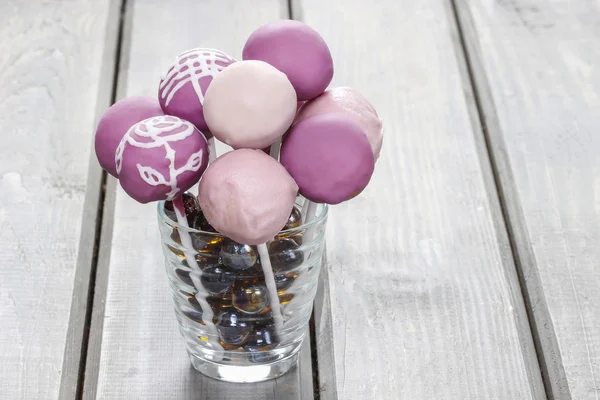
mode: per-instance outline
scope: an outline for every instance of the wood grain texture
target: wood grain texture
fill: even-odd
[[[328,264],[323,303],[331,307],[318,310],[317,328],[324,336],[317,335],[321,399],[545,399],[544,390],[515,270],[472,97],[450,3],[436,0],[391,0],[372,2],[357,0],[294,0],[294,15],[319,31],[331,47],[336,66],[335,85],[352,85],[372,100],[385,124],[384,149],[369,187],[358,197],[331,210],[327,239]]]
[[[106,108],[110,98],[110,85],[101,84],[102,80],[112,75],[115,43],[109,27],[115,23],[114,2],[89,0],[40,2],[11,0],[0,2],[0,130],[0,278],[0,399],[50,399],[75,397],[83,335],[100,185],[100,169],[91,163],[93,135],[97,110]]]
[[[273,399],[313,399],[310,347],[306,346],[302,350],[300,366],[279,379],[257,384],[229,384],[204,377],[191,367],[174,315],[160,244],[155,205],[140,205],[131,199],[118,187],[113,205],[113,194],[107,195],[107,214],[112,216],[112,236],[103,233],[94,313],[84,395],[84,399]],[[200,46],[220,48],[236,57],[240,56],[245,39],[257,26],[288,15],[285,1],[267,0],[241,2],[237,0],[169,0],[138,0],[128,2],[119,88],[119,95],[156,95],[159,78],[164,69],[181,51]],[[108,188],[116,188],[112,178]]]
[[[537,339],[541,348],[550,398],[559,399],[600,399],[600,182],[600,69],[600,2],[587,0],[580,1],[534,0],[485,2],[466,0],[458,0],[456,4],[468,46],[469,55],[511,227],[537,330]]]

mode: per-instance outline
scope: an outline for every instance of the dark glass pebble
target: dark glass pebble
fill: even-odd
[[[202,319],[202,311],[198,311],[194,310],[195,311],[184,311],[184,314],[190,319],[195,322],[205,325]]]
[[[217,231],[210,224],[201,210],[199,210],[193,217],[193,222],[192,220],[191,225],[194,229],[203,231],[208,232],[216,233]]]
[[[268,302],[267,288],[262,282],[254,284],[253,283],[238,285],[233,289],[233,297],[232,301],[235,308],[247,314],[255,314],[263,311],[267,308]]]
[[[290,288],[292,285],[295,279],[297,278],[298,274],[291,272],[287,273],[283,273],[275,274],[275,278],[276,286],[278,292],[284,291]]]
[[[187,217],[188,223],[191,226],[193,222],[200,210],[199,204],[197,198],[192,194],[188,192],[184,192],[182,196],[185,212]],[[167,216],[173,221],[177,222],[177,217],[173,205],[172,201],[166,201],[164,204],[164,211]]]
[[[190,272],[191,271],[183,269],[177,268],[176,267],[175,272],[181,281],[187,285],[194,287],[194,284],[190,276]]]
[[[283,305],[285,305],[292,301],[292,300],[294,297],[294,295],[290,293],[286,293],[284,292],[278,294],[280,304]]]
[[[254,266],[256,263],[258,258],[257,251],[253,246],[240,244],[227,238],[222,245],[220,250],[221,260],[224,265],[236,270],[244,270]]]
[[[253,320],[252,321],[255,327],[265,327],[270,326],[274,327],[275,322],[274,321],[273,313],[270,309],[268,312],[252,316]]]
[[[245,342],[252,329],[251,323],[244,319],[240,312],[232,308],[219,312],[216,318],[216,322],[215,324],[220,336],[220,339],[226,344],[232,346],[241,347]]]
[[[304,260],[304,255],[302,251],[298,250],[299,246],[294,240],[285,238],[273,241],[269,246],[270,259],[273,270],[279,272],[288,271],[301,265]]]
[[[213,266],[203,269],[201,280],[203,286],[209,293],[214,295],[226,293],[232,287],[235,280],[235,273],[227,269],[223,266]]]
[[[256,329],[249,334],[247,341],[244,347],[247,351],[257,352],[258,351],[265,351],[270,350],[276,347],[280,342],[280,341],[275,332],[274,326],[261,326]]]
[[[291,212],[287,222],[282,230],[294,229],[299,227],[302,223],[302,215],[300,210],[298,207],[294,206]]]

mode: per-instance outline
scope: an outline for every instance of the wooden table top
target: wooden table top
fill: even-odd
[[[600,2],[594,0],[176,0],[6,0],[0,3],[0,330],[0,399],[314,399],[367,400],[390,399],[600,399],[600,32]],[[207,379],[191,368],[177,326],[167,288],[154,205],[137,205],[99,168],[93,153],[93,135],[98,118],[112,102],[129,95],[155,95],[160,74],[180,51],[199,46],[220,48],[239,58],[245,38],[259,25],[281,18],[299,19],[317,29],[331,46],[336,68],[333,86],[353,86],[373,102],[385,124],[384,146],[371,185],[358,197],[331,210],[327,235],[327,258],[314,311],[314,328],[302,351],[300,365],[282,378],[258,384],[230,384]]]

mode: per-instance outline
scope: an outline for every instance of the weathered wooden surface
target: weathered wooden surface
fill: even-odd
[[[74,398],[77,382],[94,239],[94,229],[100,185],[100,169],[90,164],[93,132],[98,109],[105,109],[109,102],[110,87],[101,82],[111,77],[114,59],[115,36],[108,27],[116,22],[115,2],[90,0],[39,2],[8,0],[0,3],[0,152],[0,399],[49,399]]]
[[[483,111],[519,258],[534,315],[551,397],[558,399],[600,399],[600,111],[600,3],[592,0],[574,1],[536,0],[484,2],[474,0],[457,0],[457,6],[465,35]]]
[[[327,237],[328,259],[325,304],[331,302],[330,309],[319,309],[317,325],[327,340],[318,344],[321,399],[545,399],[544,391],[515,270],[492,179],[450,4],[435,0],[391,0],[371,2],[360,0],[294,0],[294,15],[320,31],[331,47],[336,65],[335,85],[354,86],[372,100],[385,122],[384,148],[370,186],[357,199],[332,208]]]
[[[105,216],[113,221],[104,223],[107,230],[112,228],[112,236],[103,232],[96,297],[84,395],[85,399],[274,399],[313,399],[313,394],[309,346],[303,349],[300,367],[280,379],[258,384],[228,384],[204,377],[191,368],[175,319],[160,246],[155,204],[143,206],[131,200],[119,187],[114,198],[115,183],[111,178]],[[188,1],[139,0],[128,3],[118,95],[155,95],[160,75],[177,54],[187,49],[200,46],[220,48],[236,57],[240,56],[244,40],[258,25],[287,16],[287,2],[277,0],[265,0],[246,2],[235,0]]]

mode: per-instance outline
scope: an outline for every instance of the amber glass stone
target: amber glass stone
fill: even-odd
[[[287,273],[283,273],[275,274],[275,278],[276,286],[278,292],[284,291],[290,288],[292,285],[294,281],[298,276],[298,274],[293,272],[289,272]]]
[[[291,212],[287,222],[282,230],[286,230],[298,228],[302,223],[302,215],[300,209],[296,206],[294,206]]]
[[[188,221],[188,225],[192,226],[193,222],[200,210],[197,198],[192,194],[188,192],[182,193],[182,198],[186,215]],[[164,206],[164,211],[167,216],[173,221],[177,222],[177,218],[174,209],[172,201],[165,201]]]
[[[223,243],[220,250],[221,262],[225,265],[236,270],[245,270],[252,267],[256,264],[258,257],[257,251],[255,247],[248,245],[241,244],[227,238]]]
[[[226,344],[235,348],[242,346],[245,342],[252,329],[251,323],[244,319],[240,311],[232,308],[219,312],[216,316],[216,326],[220,336],[220,340]]]
[[[270,350],[276,347],[279,343],[279,339],[275,331],[274,325],[267,326],[261,326],[257,328],[248,335],[247,341],[244,347],[247,351],[256,352],[261,351],[265,351]]]
[[[273,270],[279,272],[288,271],[298,267],[304,262],[304,255],[302,251],[298,249],[299,245],[294,240],[287,238],[272,241],[269,247],[270,260]]]
[[[279,292],[278,295],[280,304],[283,305],[285,305],[292,301],[292,300],[294,297],[294,295],[290,293],[283,292]]]
[[[203,269],[201,279],[202,284],[209,293],[213,295],[223,294],[232,288],[235,281],[235,273],[232,271],[221,265],[213,266]]]
[[[267,287],[262,283],[254,283],[248,282],[240,285],[236,285],[233,290],[233,306],[237,309],[248,314],[254,314],[259,313],[265,310],[268,304]]]

